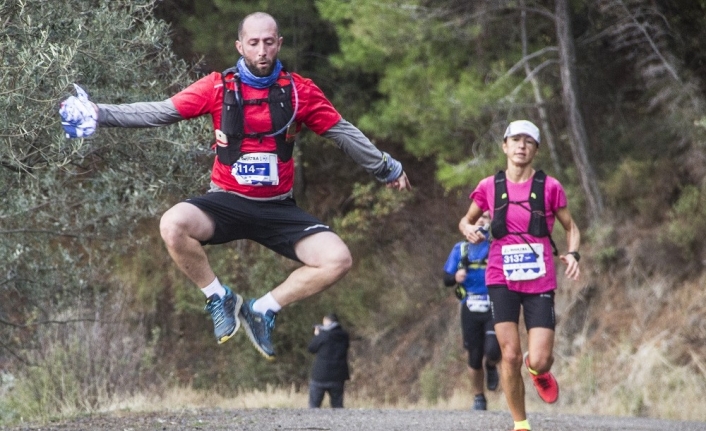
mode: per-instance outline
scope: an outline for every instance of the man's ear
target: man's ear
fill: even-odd
[[[242,55],[243,55],[242,46],[241,42],[238,40],[235,41],[235,46],[238,52]]]

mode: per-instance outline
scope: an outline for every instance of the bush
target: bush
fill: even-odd
[[[154,345],[147,344],[142,325],[129,319],[121,297],[106,298],[104,305],[97,307],[100,311],[91,316],[81,311],[82,306],[72,311],[66,311],[57,316],[53,325],[45,324],[37,337],[38,348],[25,354],[29,365],[19,372],[13,390],[8,393],[5,402],[11,413],[2,419],[13,421],[22,418],[33,420],[46,420],[82,412],[95,411],[115,401],[141,392],[158,391],[161,385],[152,373],[155,358]]]

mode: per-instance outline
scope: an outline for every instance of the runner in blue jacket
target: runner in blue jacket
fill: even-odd
[[[472,244],[466,241],[455,244],[444,266],[444,284],[449,287],[456,286],[455,292],[461,303],[461,321],[464,347],[468,352],[468,367],[474,394],[473,410],[487,410],[487,404],[483,384],[484,380],[483,361],[485,356],[485,373],[487,377],[487,386],[489,390],[494,390],[498,387],[499,378],[496,366],[500,358],[500,348],[494,331],[493,322],[485,279],[485,271],[490,242],[487,240],[478,244]],[[490,223],[490,215],[486,212],[477,222],[478,228],[485,230],[488,238],[487,227]]]

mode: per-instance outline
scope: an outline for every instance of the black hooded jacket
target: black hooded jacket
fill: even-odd
[[[308,348],[309,352],[316,354],[311,377],[312,380],[322,382],[332,382],[345,381],[350,378],[349,372],[348,361],[349,335],[338,323],[331,325],[330,329],[320,328],[319,334],[314,337],[309,344]]]

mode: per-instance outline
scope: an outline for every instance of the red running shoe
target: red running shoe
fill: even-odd
[[[536,372],[529,367],[528,352],[524,353],[524,362],[527,369],[528,370],[538,394],[543,401],[547,403],[553,403],[557,401],[559,394],[559,389],[558,384],[554,376],[549,372],[541,374],[536,374]]]

